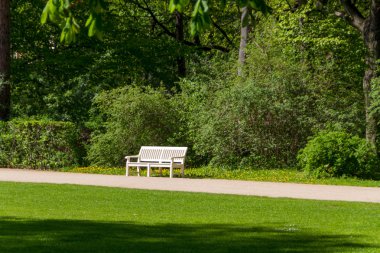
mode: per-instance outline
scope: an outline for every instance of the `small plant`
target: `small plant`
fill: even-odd
[[[374,148],[365,140],[356,136],[354,136],[344,132],[334,131],[322,131],[309,141],[304,149],[300,150],[298,157],[299,166],[304,170],[310,174],[317,177],[347,177],[370,178],[374,176],[379,165],[379,160]]]

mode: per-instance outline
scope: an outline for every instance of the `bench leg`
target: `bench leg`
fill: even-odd
[[[150,177],[150,170],[151,172],[150,164],[148,164],[147,169],[147,177]]]
[[[184,167],[181,167],[181,177],[184,178]]]
[[[127,162],[126,165],[126,176],[129,176],[129,166]]]
[[[137,166],[137,171],[139,177],[140,175],[140,168],[141,167]]]
[[[170,178],[173,178],[173,166],[171,166],[170,169]]]

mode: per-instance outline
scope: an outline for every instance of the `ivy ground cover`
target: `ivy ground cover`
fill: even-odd
[[[149,252],[307,252],[380,252],[380,204],[264,198],[244,196],[136,190],[85,186],[14,183],[0,182],[0,252],[8,253],[27,252]]]

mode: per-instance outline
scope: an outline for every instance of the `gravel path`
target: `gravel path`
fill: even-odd
[[[127,188],[155,190],[198,192],[224,194],[249,195],[271,197],[279,197],[303,199],[330,200],[380,203],[380,187],[364,187],[342,186],[315,185],[303,184],[261,182],[213,179],[197,179],[154,177],[148,178],[147,177],[104,175],[86,174],[30,170],[10,169],[0,169],[0,181],[23,182],[88,185]]]

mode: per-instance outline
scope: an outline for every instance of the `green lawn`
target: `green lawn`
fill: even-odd
[[[136,190],[83,186],[13,183],[0,182],[0,253],[31,252],[129,252],[133,253],[152,252],[208,252],[340,252],[380,252],[380,204],[261,198],[257,197]]]

